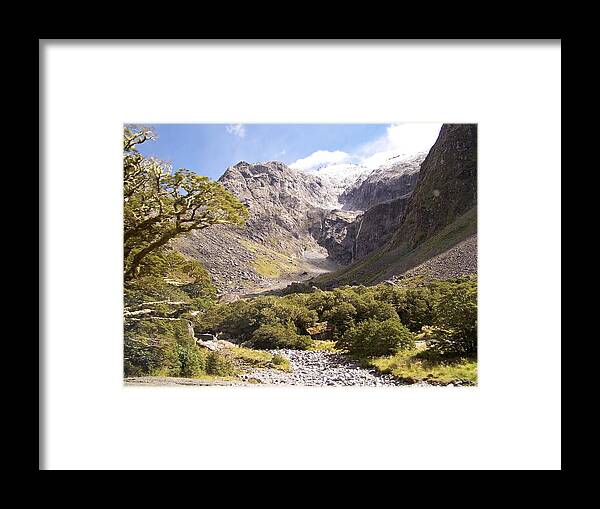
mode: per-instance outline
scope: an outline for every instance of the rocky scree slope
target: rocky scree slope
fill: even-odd
[[[303,255],[306,251],[327,258],[327,252],[317,241],[310,232],[315,216],[337,201],[335,193],[320,177],[300,172],[276,161],[254,164],[242,161],[226,170],[218,181],[248,207],[250,217],[244,227],[224,225],[194,232],[189,236],[178,241],[177,248],[182,252],[200,260],[211,274],[218,288],[225,292],[266,285],[271,281],[288,275],[301,274],[305,268]]]

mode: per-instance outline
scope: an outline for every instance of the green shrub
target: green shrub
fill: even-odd
[[[230,359],[215,351],[211,351],[207,353],[206,364],[206,372],[211,375],[224,376],[230,376],[235,374],[235,369],[234,365]]]
[[[195,328],[200,331],[213,333],[222,332],[232,337],[237,338],[242,341],[249,339],[258,326],[257,321],[258,311],[255,305],[251,302],[243,300],[239,300],[231,303],[218,304],[208,309],[197,316],[194,320]]]
[[[191,334],[186,320],[135,320],[126,322],[124,338],[124,368],[125,376],[138,376],[158,374],[165,376],[182,376],[191,377],[203,374],[206,368],[205,354],[196,346]]]
[[[279,354],[274,354],[271,360],[270,365],[272,368],[277,369],[284,371],[291,371],[291,367],[290,362],[287,358]]]
[[[462,352],[476,350],[476,301],[477,281],[473,276],[454,280],[436,280],[428,282],[414,279],[403,281],[402,286],[380,285],[376,287],[341,287],[330,291],[316,290],[311,293],[292,294],[281,297],[268,296],[211,306],[209,302],[201,314],[194,317],[196,330],[215,333],[220,332],[256,348],[303,348],[302,344],[309,344],[308,338],[298,341],[298,334],[302,334],[319,322],[327,322],[334,326],[334,338],[340,340],[348,332],[362,322],[372,320],[379,322],[400,321],[412,332],[418,332],[425,326],[436,326],[453,334],[451,339],[453,344],[460,338]],[[432,340],[432,344],[440,344],[448,339],[439,334]]]
[[[387,320],[398,320],[399,316],[394,308],[391,304],[385,302],[381,302],[371,299],[367,299],[364,303],[359,315],[359,319],[363,320],[367,320],[371,319],[383,322]]]
[[[207,355],[206,351],[201,349],[194,345],[178,345],[178,352],[180,367],[179,376],[186,377],[196,377],[207,373]]]
[[[179,288],[164,281],[163,277],[150,275],[137,278],[126,283],[125,288],[125,306],[136,306],[146,302],[166,301],[190,302],[189,296]]]
[[[345,302],[341,302],[323,313],[323,319],[334,326],[336,337],[339,337],[355,325],[355,319],[357,314],[357,310],[352,304]]]
[[[271,360],[271,363],[275,365],[281,365],[286,363],[287,362],[287,358],[279,354],[274,354]]]
[[[336,346],[341,349],[346,350],[351,354],[360,357],[369,357],[389,355],[394,353],[400,350],[414,347],[414,335],[396,318],[383,321],[367,320],[362,322],[346,332]]]
[[[252,335],[251,339],[244,346],[260,349],[281,349],[285,348],[305,350],[311,345],[311,340],[309,336],[302,335],[298,335],[295,327],[290,321],[286,324],[269,324],[261,325]]]
[[[180,368],[177,336],[183,333],[179,325],[179,321],[147,320],[140,320],[127,323],[125,327],[124,342],[124,370],[126,376],[138,376],[147,375],[157,371],[173,376],[178,376]]]
[[[434,327],[428,330],[426,335],[427,343],[431,351],[443,355],[476,355],[477,351],[477,290],[475,281],[471,280],[450,285],[442,289],[441,294],[434,308]]]
[[[396,308],[399,316],[401,320],[411,331],[416,332],[420,331],[423,325],[431,324],[433,320],[435,296],[429,288],[410,288],[405,292],[404,297],[397,303]]]
[[[272,297],[260,297],[253,302],[257,310],[257,325],[273,324],[285,324],[288,322],[292,322],[298,330],[303,331],[317,323],[319,317],[317,312],[309,309],[303,305],[291,299]]]

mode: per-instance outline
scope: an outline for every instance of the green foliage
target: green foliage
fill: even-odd
[[[226,304],[219,304],[208,310],[196,319],[197,328],[207,332],[222,332],[243,341],[249,340],[257,329],[262,325],[283,325],[292,324],[295,332],[305,333],[306,329],[313,326],[318,320],[318,313],[299,304],[293,299],[282,299],[275,297],[261,297],[250,301],[240,300]]]
[[[243,300],[239,300],[234,302],[225,304],[217,304],[196,317],[194,321],[197,330],[214,333],[220,332],[243,341],[248,340],[258,326],[257,322],[258,310],[256,306],[251,302]]]
[[[477,281],[474,276],[452,280],[426,282],[416,279],[404,282],[402,286],[381,285],[373,287],[343,287],[330,291],[317,290],[311,293],[290,294],[282,297],[261,297],[251,300],[241,300],[226,304],[218,304],[196,317],[196,328],[210,332],[223,332],[253,348],[314,348],[315,341],[297,339],[316,323],[333,325],[337,346],[360,355],[367,351],[369,355],[379,355],[412,345],[413,334],[423,330],[422,339],[427,339],[434,355],[471,355],[476,352],[477,330],[476,322],[477,306]]]
[[[425,338],[431,351],[441,355],[465,355],[474,356],[477,352],[477,293],[476,284],[471,279],[456,284],[443,286],[441,290],[441,294],[434,307],[434,326],[427,330]]]
[[[184,369],[188,372],[194,369],[196,360],[192,359],[188,362],[185,358],[194,356],[188,352],[197,348],[190,334],[185,320],[138,320],[126,323],[124,339],[125,376],[136,376],[147,375],[159,371],[163,374],[171,376],[180,376],[182,368],[182,358],[186,364]]]
[[[194,230],[205,228],[215,224],[243,224],[248,215],[247,209],[230,193],[218,183],[186,169],[173,170],[169,164],[153,158],[147,158],[138,151],[137,146],[149,140],[155,139],[154,133],[149,129],[136,129],[125,127],[123,152],[124,178],[123,182],[124,196],[124,273],[127,280],[138,276],[145,258],[165,246],[171,240]]]
[[[379,287],[378,294],[378,298],[387,302],[393,306],[402,322],[412,331],[416,332],[420,331],[423,325],[431,324],[433,320],[433,308],[435,300],[435,295],[429,287],[402,288],[386,286]]]
[[[125,306],[130,310],[140,307],[150,307],[156,316],[182,316],[192,310],[204,310],[212,306],[216,297],[216,290],[208,273],[198,261],[187,258],[175,251],[164,248],[145,259],[141,266],[140,275],[136,278],[125,281],[124,290]],[[173,303],[179,303],[175,307]]]
[[[197,347],[194,345],[178,345],[178,356],[180,365],[179,376],[186,377],[198,377],[204,374],[208,373],[208,356],[206,351]]]
[[[263,349],[296,349],[303,350],[308,348],[311,343],[310,336],[302,335],[297,334],[295,326],[290,322],[283,324],[278,323],[274,324],[266,324],[262,325],[255,330],[250,339],[245,345],[252,348]]]
[[[274,354],[271,360],[271,367],[284,371],[291,371],[291,366],[289,360],[285,357],[279,354]]]
[[[459,357],[437,357],[429,355],[425,352],[420,352],[416,350],[402,350],[393,355],[369,359],[366,364],[383,373],[391,374],[399,378],[414,382],[425,381],[432,383],[447,383],[459,380],[471,385],[477,384],[477,362],[472,359]]]
[[[124,286],[125,306],[137,306],[147,302],[169,301],[178,302],[191,302],[188,295],[179,288],[166,282],[163,277],[151,276],[144,276],[128,282]]]
[[[206,364],[206,372],[211,375],[226,376],[230,376],[235,374],[235,369],[234,365],[231,360],[227,357],[219,353],[220,352],[211,351],[207,353]]]
[[[340,302],[340,303],[323,312],[323,319],[334,326],[336,337],[343,335],[346,331],[354,326],[357,313],[356,308],[351,304],[347,302]]]
[[[380,321],[373,319],[367,320],[358,324],[353,328],[347,331],[337,344],[338,348],[346,350],[351,354],[360,357],[370,357],[388,355],[392,354],[401,349],[405,349],[414,347],[414,335],[396,318]]]

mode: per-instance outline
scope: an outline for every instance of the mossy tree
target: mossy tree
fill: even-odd
[[[146,257],[166,245],[173,239],[181,236],[193,230],[198,230],[217,224],[243,224],[248,215],[247,208],[218,183],[186,169],[173,170],[171,165],[157,159],[144,157],[138,150],[139,145],[155,138],[153,131],[147,128],[124,127],[124,134],[124,272],[126,281],[138,276],[142,262]]]

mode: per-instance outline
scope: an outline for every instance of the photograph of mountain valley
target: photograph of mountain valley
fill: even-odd
[[[124,383],[128,386],[355,386],[452,387],[477,385],[477,125],[432,123],[337,124],[156,124],[125,124],[123,128],[124,314]]]

